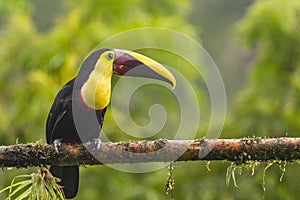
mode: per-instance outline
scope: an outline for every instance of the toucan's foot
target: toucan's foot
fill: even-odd
[[[62,143],[62,139],[57,139],[55,140],[54,140],[53,144],[56,152],[59,153],[59,148],[61,147]]]
[[[99,138],[95,138],[92,140],[95,146],[96,150],[99,150],[101,145],[101,140]]]

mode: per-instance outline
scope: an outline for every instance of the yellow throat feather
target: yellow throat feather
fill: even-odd
[[[107,51],[100,55],[100,56],[95,66],[93,71],[90,74],[88,79],[84,84],[81,90],[81,95],[83,100],[86,105],[92,109],[96,110],[100,110],[104,109],[108,105],[110,101],[111,89],[111,78],[113,73],[112,69],[113,63],[113,58],[112,58],[108,56],[109,54],[114,56],[114,52],[112,51]]]

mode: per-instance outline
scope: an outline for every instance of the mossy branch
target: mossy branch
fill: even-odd
[[[8,146],[0,146],[0,167],[25,167],[47,165],[94,165],[109,164],[132,163],[185,161],[194,160],[226,160],[233,161],[239,164],[251,161],[265,161],[276,160],[289,161],[300,160],[300,138],[269,138],[265,139],[257,138],[225,139],[209,139],[187,140],[166,140],[162,139],[153,141],[121,142],[114,143],[108,142],[102,143],[98,150],[94,143],[90,142],[83,144],[63,144],[58,154],[52,145],[43,144],[39,142],[31,144],[19,144]]]

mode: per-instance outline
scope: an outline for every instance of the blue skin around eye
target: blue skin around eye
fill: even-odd
[[[109,53],[108,56],[109,59],[113,59],[113,54]]]

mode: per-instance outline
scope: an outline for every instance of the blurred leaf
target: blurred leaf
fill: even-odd
[[[300,2],[294,0],[290,1],[278,0],[264,0],[255,3],[249,10],[246,17],[239,24],[238,28],[240,36],[247,46],[251,48],[255,53],[254,59],[247,88],[240,94],[233,117],[232,125],[239,123],[239,125],[235,131],[246,135],[252,134],[274,136],[284,136],[287,132],[289,136],[298,135],[300,128],[300,124],[297,122],[300,116],[298,111],[300,106],[300,102],[299,89],[296,83],[297,81],[296,74],[298,73],[300,65],[300,25]]]

